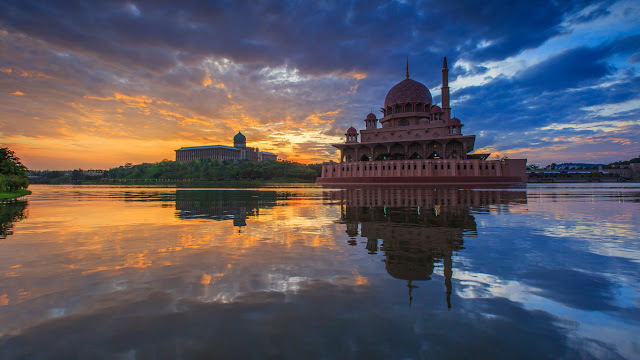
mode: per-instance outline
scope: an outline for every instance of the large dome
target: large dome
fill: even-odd
[[[241,132],[237,132],[239,133],[235,135],[233,139],[234,141],[234,143],[239,143],[246,142],[246,138]]]
[[[420,103],[431,104],[432,100],[431,94],[427,87],[419,82],[409,79],[405,79],[391,88],[386,96],[384,104],[385,108],[389,106],[393,106],[397,104],[416,103]]]

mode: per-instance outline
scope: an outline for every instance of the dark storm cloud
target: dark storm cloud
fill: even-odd
[[[444,53],[454,59],[463,57],[475,60],[501,59],[538,45],[563,31],[562,22],[568,15],[577,13],[592,2],[567,2],[539,1],[534,6],[528,1],[507,2],[494,0],[480,4],[474,1],[441,2],[437,1],[393,2],[380,1],[324,2],[284,2],[278,1],[242,2],[162,1],[106,2],[61,1],[50,3],[35,1],[9,1],[0,6],[0,21],[4,26],[43,40],[62,50],[98,56],[103,60],[122,65],[139,67],[155,72],[165,71],[183,59],[190,62],[206,56],[227,57],[237,63],[276,66],[289,62],[307,73],[324,73],[347,71],[352,69],[389,71],[389,66],[408,54],[426,68],[433,68]],[[592,11],[590,17],[603,15]]]
[[[591,84],[592,82],[612,73],[612,67],[607,64],[605,60],[608,54],[606,49],[576,48],[564,52],[527,69],[516,75],[517,82],[520,87],[537,89],[541,91],[555,91],[568,89]]]
[[[619,103],[640,97],[640,77],[630,72],[616,81],[602,84],[616,72],[616,68],[608,63],[610,58],[619,54],[628,54],[633,48],[632,44],[640,40],[638,36],[634,35],[595,47],[580,47],[566,50],[535,65],[518,72],[511,78],[499,77],[482,86],[470,86],[454,93],[454,98],[464,98],[455,107],[457,111],[474,120],[468,124],[474,129],[499,129],[513,131],[522,131],[558,122],[585,120],[590,111],[581,109],[593,106]],[[484,104],[481,108],[476,107],[478,103]]]

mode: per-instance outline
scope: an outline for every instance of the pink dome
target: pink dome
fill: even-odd
[[[435,105],[434,104],[431,108],[431,112],[437,113],[438,112],[442,112],[442,110],[439,106]]]
[[[448,124],[452,125],[456,125],[461,124],[460,120],[458,118],[455,117],[451,118],[448,122]]]
[[[375,114],[371,113],[369,113],[366,118],[366,119],[370,120],[374,120],[377,119]]]
[[[347,134],[357,134],[357,130],[353,127],[351,127],[347,130]]]
[[[431,94],[426,86],[418,82],[411,79],[405,79],[391,88],[386,96],[384,104],[385,108],[389,106],[393,106],[397,104],[416,103],[420,103],[431,104],[432,100]]]

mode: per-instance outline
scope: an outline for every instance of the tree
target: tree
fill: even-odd
[[[84,179],[85,178],[84,173],[81,169],[77,169],[72,171],[71,180],[72,183],[77,184],[82,184],[82,183]]]
[[[0,148],[0,174],[9,175],[26,176],[27,169],[20,161],[13,151],[7,148]]]
[[[4,148],[0,148],[0,192],[13,192],[20,189],[25,189],[28,187],[27,168],[20,161],[13,151],[6,147]]]

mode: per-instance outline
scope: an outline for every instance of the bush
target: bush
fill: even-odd
[[[28,186],[28,179],[24,176],[8,175],[4,175],[0,174],[0,192],[14,192],[21,189],[26,189]]]

